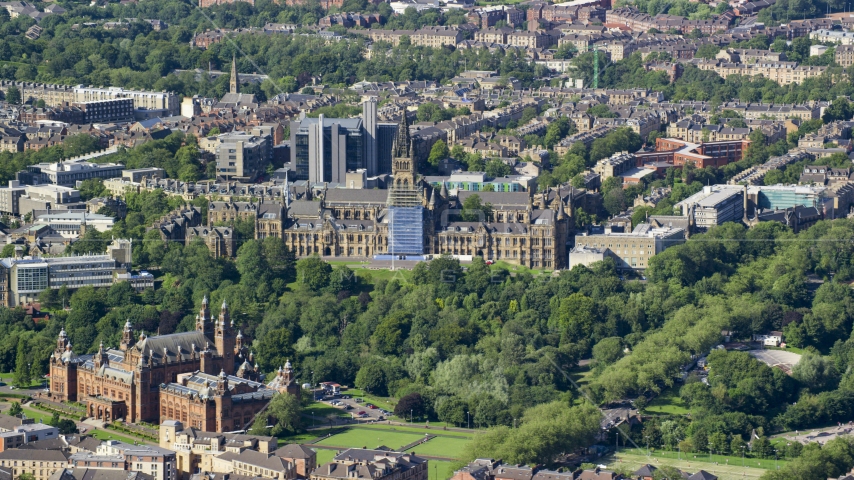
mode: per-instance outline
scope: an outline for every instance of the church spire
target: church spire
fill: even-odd
[[[411,139],[408,119],[405,111],[404,111],[399,122],[396,136],[393,142],[392,156],[395,158],[403,158],[409,156],[411,148]]]
[[[237,94],[239,93],[239,79],[236,67],[236,55],[233,55],[231,70],[230,85],[230,93]]]

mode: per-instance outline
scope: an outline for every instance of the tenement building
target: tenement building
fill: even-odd
[[[96,354],[76,355],[64,330],[60,333],[55,351],[50,360],[50,397],[62,401],[74,401],[86,404],[87,416],[107,421],[123,418],[130,422],[145,421],[155,423],[169,419],[180,420],[198,428],[214,431],[228,431],[241,428],[263,407],[276,391],[288,391],[289,382],[280,382],[281,390],[269,389],[260,382],[257,366],[253,365],[242,333],[235,331],[225,301],[217,319],[212,318],[206,297],[198,314],[195,331],[149,337],[142,333],[136,336],[129,321],[125,324],[120,347],[116,349],[100,347]]]
[[[385,450],[347,449],[334,457],[333,461],[320,466],[311,473],[310,480],[341,480],[355,478],[370,478],[374,480],[428,480],[428,460],[412,454]]]

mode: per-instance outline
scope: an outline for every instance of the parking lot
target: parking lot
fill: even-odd
[[[327,397],[321,401],[334,407],[345,411],[350,414],[355,419],[364,421],[379,420],[385,420],[392,416],[392,412],[385,411],[379,407],[371,408],[372,403],[352,398],[348,395],[338,395],[336,399]]]
[[[779,350],[771,350],[763,349],[761,350],[750,350],[749,352],[752,356],[772,367],[777,367],[790,374],[793,367],[799,362],[801,355],[791,352]]]

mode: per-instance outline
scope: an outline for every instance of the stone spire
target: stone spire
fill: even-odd
[[[234,54],[231,68],[230,85],[230,93],[235,94],[239,94],[239,78],[236,67],[236,57]]]

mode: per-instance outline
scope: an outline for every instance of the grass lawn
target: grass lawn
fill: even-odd
[[[96,438],[103,441],[106,440],[115,440],[131,444],[143,442],[143,440],[138,438],[134,438],[111,432],[112,431],[98,429],[94,429],[87,432],[87,434],[91,435]]]
[[[462,452],[465,447],[470,441],[469,439],[460,438],[436,437],[423,444],[414,447],[413,450],[419,455],[447,457],[450,458],[457,458]]]
[[[364,400],[364,403],[372,403],[377,406],[385,409],[389,411],[393,411],[394,407],[397,403],[397,400],[391,397],[381,397],[365,393],[361,389],[352,388],[342,392],[342,394],[351,396],[353,399],[360,398]]]
[[[318,417],[325,417],[332,415],[339,417],[349,417],[350,415],[344,410],[322,402],[314,402],[303,410],[304,413]]]
[[[472,433],[453,431],[447,431],[435,428],[426,429],[422,428],[379,424],[366,424],[353,427],[351,428],[388,430],[406,433],[413,433],[421,435],[428,433],[446,436],[461,437],[459,438],[472,439]]]
[[[714,454],[710,457],[709,452],[701,454],[697,453],[681,454],[682,461],[687,461],[697,464],[703,464],[700,468],[708,470],[708,466],[716,463],[720,466],[733,466],[742,469],[742,457],[735,455],[724,455]],[[775,463],[774,458],[767,459],[745,458],[743,463],[747,469],[774,469]],[[670,451],[658,450],[651,452],[650,458],[662,461],[679,461],[680,456],[678,452]],[[631,458],[640,458],[647,459],[645,447],[638,449],[621,449],[618,458],[625,456]],[[778,460],[777,465],[782,468],[788,463],[786,460]],[[653,462],[644,462],[655,464],[654,460]]]
[[[410,283],[411,271],[407,269],[398,269],[393,271],[388,269],[375,269],[353,268],[357,276],[363,279],[370,279],[369,283],[374,284],[380,280],[389,280],[397,279],[402,284]]]
[[[625,455],[621,453],[615,459],[613,455],[601,458],[599,461],[616,470],[631,472],[643,465],[649,463],[658,466],[668,465],[692,473],[702,469],[717,476],[719,480],[736,480],[757,479],[765,473],[766,469],[756,468],[742,468],[740,464],[736,467],[731,465],[717,465],[699,462],[693,459],[687,460],[666,460],[654,455],[649,459],[644,455]],[[771,465],[773,469],[773,459]]]
[[[308,431],[300,434],[282,437],[278,439],[278,444],[280,447],[288,444],[299,444],[307,442],[316,438],[333,432],[335,429],[328,428],[330,429],[321,429]]]
[[[47,423],[52,419],[52,413],[42,411],[25,407],[22,407],[23,412],[27,417],[35,420],[36,422]]]
[[[316,453],[317,459],[317,463],[320,465],[333,461],[332,460],[337,453],[337,450],[324,449],[313,449]]]
[[[449,480],[453,475],[452,463],[447,461],[430,460],[428,463],[428,480]]]
[[[685,415],[690,413],[690,412],[679,395],[676,387],[672,387],[662,392],[658,397],[651,401],[645,409],[645,413],[679,415]]]
[[[773,350],[787,351],[801,355],[805,355],[805,350],[800,348],[788,346],[787,348],[776,347],[770,346],[766,346],[763,348]]]
[[[396,451],[402,447],[423,438],[423,435],[379,430],[357,429],[350,429],[347,431],[325,439],[317,443],[319,445],[359,448],[364,447],[371,449],[384,445]]]
[[[573,368],[570,374],[570,378],[581,386],[588,383],[592,377],[592,371],[589,365],[584,366]]]
[[[547,271],[531,269],[527,267],[514,264],[499,260],[491,265],[491,269],[499,269],[517,273],[529,273],[534,276],[546,274],[551,274],[551,271]],[[500,4],[507,3],[503,0],[494,3]],[[485,4],[489,4],[491,2],[482,2]],[[523,0],[519,0],[520,3]]]

